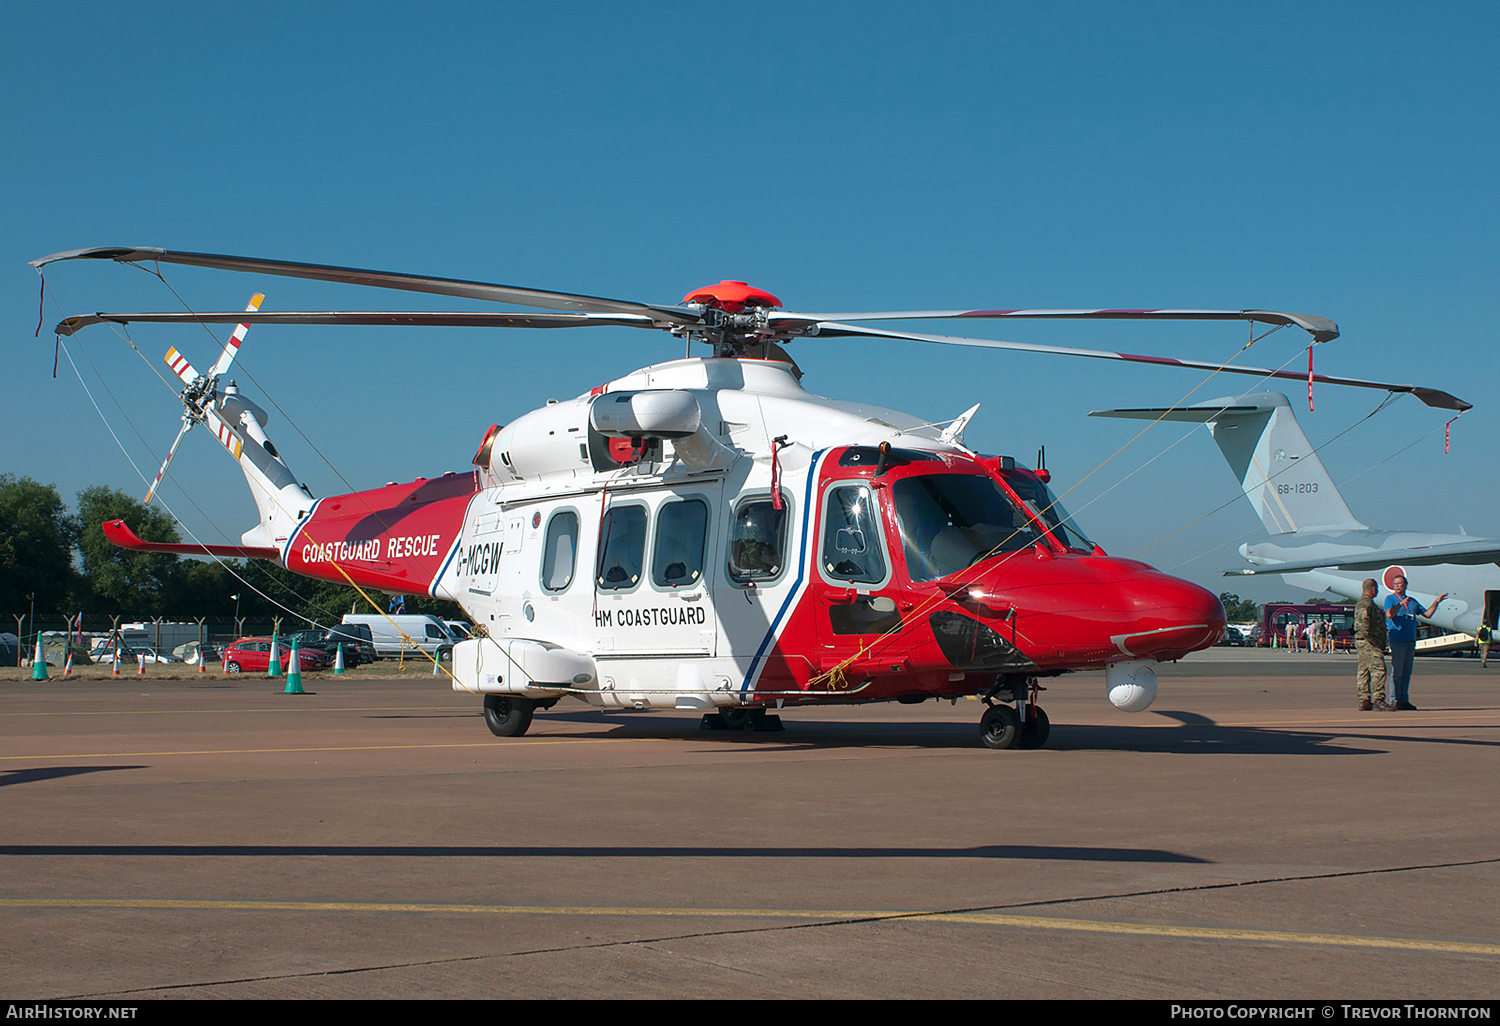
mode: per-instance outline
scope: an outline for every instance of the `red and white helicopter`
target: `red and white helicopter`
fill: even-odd
[[[488,727],[499,737],[525,734],[534,713],[570,696],[606,709],[702,709],[705,726],[774,730],[773,706],[982,697],[981,738],[992,749],[1040,747],[1050,732],[1036,681],[1072,671],[1104,668],[1109,701],[1128,712],[1146,709],[1157,693],[1154,664],[1209,647],[1226,627],[1217,596],[1138,561],[1110,557],[1083,534],[1048,489],[1049,472],[969,450],[962,439],[976,405],[941,429],[908,414],[813,395],[781,346],[800,337],[886,338],[1138,362],[1301,380],[1304,374],[1101,351],[895,331],[863,325],[884,320],[1004,318],[1239,320],[1302,328],[1317,344],[1339,336],[1327,318],[1262,310],[964,310],[805,314],[782,311],[776,296],[729,280],[659,305],[446,278],[151,248],[95,248],[55,254],[33,264],[79,259],[195,266],[365,285],[539,308],[546,312],[259,312],[259,295],[245,312],[100,314],[67,318],[56,326],[62,336],[94,323],[166,322],[239,325],[209,374],[201,375],[173,349],[166,359],[185,383],[182,438],[195,422],[210,428],[244,471],[261,517],[236,546],[146,544],[116,521],[105,528],[125,548],[276,560],[301,575],[395,593],[423,592],[458,602],[485,633],[453,650],[453,687],[482,696]],[[450,325],[547,328],[599,325],[651,328],[710,345],[713,355],[653,365],[488,430],[473,459],[473,471],[316,499],[297,481],[266,434],[266,413],[221,379],[251,324]],[[1468,404],[1436,389],[1316,375],[1318,381],[1414,393],[1430,406],[1463,410]]]

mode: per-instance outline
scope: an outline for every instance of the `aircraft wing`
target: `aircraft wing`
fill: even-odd
[[[1318,559],[1258,565],[1223,571],[1224,576],[1244,576],[1298,573],[1322,569],[1355,570],[1380,570],[1392,565],[1402,566],[1452,564],[1474,565],[1500,562],[1500,539],[1477,539],[1473,541],[1393,549],[1372,550]]]

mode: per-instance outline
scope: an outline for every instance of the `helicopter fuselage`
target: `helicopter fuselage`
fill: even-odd
[[[421,592],[460,603],[486,635],[457,645],[452,668],[455,689],[547,701],[569,694],[604,708],[716,709],[788,704],[921,699],[994,693],[998,681],[1021,681],[1077,670],[1175,659],[1216,642],[1225,627],[1224,609],[1210,592],[1133,560],[1111,558],[1084,538],[1046,487],[1047,474],[975,453],[911,416],[812,395],[800,387],[790,365],[762,359],[684,359],[643,369],[573,400],[550,404],[486,435],[474,471],[320,499],[283,545],[282,560],[296,573],[393,592]]]

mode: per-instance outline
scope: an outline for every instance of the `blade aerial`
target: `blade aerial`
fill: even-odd
[[[389,326],[452,326],[475,327],[560,328],[600,326],[657,327],[657,322],[644,315],[583,313],[504,313],[419,311],[399,312],[371,311],[288,311],[249,314],[230,312],[101,313],[71,316],[58,323],[54,332],[67,337],[88,326],[101,323],[188,323],[211,324],[237,323],[241,326],[275,324]]]
[[[1144,355],[1028,343],[890,331],[838,323],[825,323],[819,326],[817,337],[863,337],[900,339],[950,345],[1102,359],[1248,375],[1304,381],[1309,377],[1305,372],[1268,369]],[[1333,384],[1412,394],[1429,407],[1459,411],[1470,409],[1472,404],[1441,390],[1406,384],[1396,384],[1318,374],[1312,376],[1315,381]]]
[[[667,324],[693,325],[703,322],[700,313],[688,307],[673,305],[656,306],[635,302],[499,284],[366,269],[228,255],[176,251],[147,247],[94,247],[55,254],[30,262],[39,269],[56,261],[79,259],[108,259],[123,263],[166,263],[328,281],[561,310],[640,315]]]

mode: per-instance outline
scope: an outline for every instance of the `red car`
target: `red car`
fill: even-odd
[[[221,650],[225,671],[230,673],[249,672],[269,672],[271,637],[250,637],[238,639]],[[329,662],[324,653],[316,649],[298,649],[300,669],[307,671],[322,670],[328,668]],[[290,645],[285,641],[278,639],[281,665],[284,672],[288,665],[291,652]]]

